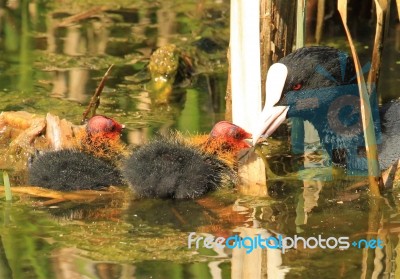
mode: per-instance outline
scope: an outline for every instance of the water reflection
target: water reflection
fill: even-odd
[[[319,277],[328,278],[373,278],[373,274],[390,277],[396,270],[394,264],[398,259],[398,215],[380,200],[371,200],[365,192],[348,191],[351,194],[358,194],[358,198],[348,201],[343,198],[352,183],[345,182],[337,187],[331,182],[306,182],[304,190],[296,184],[286,184],[286,193],[278,201],[267,198],[254,198],[223,193],[223,198],[214,195],[195,201],[131,200],[127,198],[112,203],[66,204],[33,210],[31,205],[25,206],[0,203],[3,212],[1,234],[4,249],[3,266],[14,274],[25,274],[26,266],[39,265],[39,269],[28,269],[35,275],[46,274],[48,279],[57,274],[57,278],[70,278],[75,274],[84,274],[99,278],[131,278],[150,276],[165,278],[165,274],[174,274],[173,278],[311,278]],[[215,246],[211,249],[202,247],[187,249],[189,232],[196,232],[197,236],[228,237],[237,234],[242,237],[292,237],[296,236],[306,238],[321,236],[326,239],[330,237],[349,237],[349,241],[380,239],[385,243],[384,249],[359,249],[351,246],[347,249],[304,248],[301,244],[297,249],[288,248],[283,253],[281,249],[254,249],[250,254],[247,247],[228,249]],[[171,259],[178,255],[175,264],[164,260]],[[203,263],[193,263],[194,259],[207,261]],[[35,257],[41,262],[34,262]]]
[[[63,248],[56,250],[52,253],[52,265],[57,278],[81,278],[84,276],[91,278],[124,278],[124,276],[134,275],[134,267],[129,265],[121,265],[113,263],[93,261],[87,258],[80,256],[81,251],[74,248]]]
[[[54,97],[67,99],[83,103],[87,100],[86,91],[86,85],[89,79],[89,70],[81,69],[72,69],[68,71],[53,71],[54,78],[52,82],[53,86],[50,96]]]
[[[224,107],[223,98],[217,97],[225,90],[226,78],[224,74],[211,72],[216,69],[213,61],[204,57],[198,70],[198,81],[189,86],[196,96],[189,99],[182,98],[166,109],[154,106],[149,90],[143,90],[143,84],[136,84],[125,78],[146,71],[146,64],[151,54],[156,48],[172,43],[179,44],[180,48],[190,46],[185,51],[197,56],[200,51],[193,43],[194,39],[190,29],[191,24],[181,21],[192,7],[198,12],[194,19],[197,23],[202,21],[201,14],[207,6],[190,4],[183,13],[176,15],[181,8],[174,10],[176,4],[166,1],[156,8],[151,3],[139,8],[121,9],[117,10],[110,7],[93,7],[75,14],[61,10],[55,10],[40,2],[16,1],[17,5],[8,5],[3,8],[7,15],[1,18],[5,23],[4,39],[2,41],[6,47],[3,51],[6,56],[20,53],[16,57],[21,74],[15,75],[12,70],[13,64],[6,63],[6,67],[10,69],[1,81],[2,87],[10,91],[21,90],[30,91],[37,86],[43,95],[86,104],[93,93],[102,75],[110,64],[115,64],[113,75],[105,90],[112,90],[113,96],[103,94],[104,101],[101,109],[106,113],[114,114],[113,109],[121,110],[127,123],[128,131],[134,133],[125,138],[136,138],[132,143],[142,143],[157,130],[165,131],[172,128],[195,132],[208,130],[214,122],[221,118]],[[213,59],[225,73],[227,66],[221,66],[221,59],[226,60],[224,52],[220,51]],[[140,135],[145,139],[140,141],[137,135],[143,131],[139,126],[149,122],[153,128]],[[206,121],[200,121],[198,114],[204,111],[212,113]],[[187,88],[174,88],[175,95],[186,95]],[[37,103],[35,110],[49,110]],[[15,13],[18,17],[15,22],[9,20]],[[142,119],[130,124],[136,115]],[[185,106],[190,113],[182,112]],[[223,21],[228,19],[218,19],[218,14],[214,19]],[[64,114],[69,115],[64,109],[60,108]],[[163,120],[156,119],[163,114]],[[197,34],[201,29],[194,30]],[[59,109],[53,106],[53,110]]]

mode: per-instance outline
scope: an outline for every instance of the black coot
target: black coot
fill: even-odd
[[[317,130],[322,143],[330,155],[333,162],[345,165],[348,171],[362,174],[367,170],[367,161],[365,157],[365,145],[360,113],[360,103],[355,70],[352,58],[345,53],[330,47],[319,46],[315,47],[304,47],[290,54],[279,61],[278,67],[274,67],[271,71],[281,70],[283,64],[287,70],[287,77],[281,81],[285,84],[270,86],[266,88],[277,88],[266,93],[266,108],[263,112],[258,128],[253,132],[255,143],[261,135],[269,136],[286,118],[299,117],[312,123]],[[397,161],[400,157],[400,146],[397,142],[400,138],[400,100],[396,100],[384,106],[379,117],[376,94],[371,94],[370,100],[372,108],[373,118],[377,139],[381,144],[379,148],[379,161],[381,169],[385,169]],[[274,82],[273,79],[266,82]]]

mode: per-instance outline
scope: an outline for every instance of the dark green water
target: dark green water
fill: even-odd
[[[286,141],[271,141],[272,155],[268,162],[274,173],[283,177],[269,177],[269,197],[245,196],[228,187],[197,201],[132,200],[129,189],[123,189],[123,195],[99,202],[67,202],[50,206],[39,206],[38,199],[16,195],[11,203],[0,200],[0,278],[400,278],[399,218],[398,214],[399,194],[397,188],[382,201],[368,198],[367,189],[353,187],[359,180],[334,174],[330,168],[322,169],[317,180],[315,170],[298,171],[304,163],[303,158],[290,155]],[[43,115],[50,112],[77,123],[104,73],[110,65],[115,64],[103,93],[99,113],[113,117],[126,125],[122,140],[132,144],[142,144],[157,133],[166,133],[171,129],[196,133],[209,131],[213,124],[224,117],[224,98],[227,72],[226,49],[229,39],[229,1],[134,1],[34,1],[21,0],[17,6],[7,6],[1,1],[0,26],[0,111],[23,110]],[[183,91],[184,98],[174,104],[159,107],[152,105],[151,95],[146,89],[146,67],[151,51],[167,43],[173,43],[194,59],[196,71],[192,82],[174,90]],[[202,237],[210,236],[227,238],[232,235],[273,237],[336,238],[345,237],[350,244],[363,240],[380,240],[384,247],[363,249],[351,245],[346,249],[340,249],[333,238],[329,243],[334,248],[292,248],[282,253],[280,249],[258,249],[246,254],[246,249],[212,248],[187,246],[191,231]],[[390,99],[397,96],[399,54],[395,50],[394,36],[390,36],[384,58],[382,86],[383,98]],[[68,17],[104,4],[105,8],[99,12],[66,21]],[[205,47],[194,42],[206,37],[217,43],[217,47]],[[336,45],[343,37],[324,38]],[[372,38],[360,42],[360,49]]]

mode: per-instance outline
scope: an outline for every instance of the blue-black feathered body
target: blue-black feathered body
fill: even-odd
[[[381,110],[382,134],[382,142],[379,148],[379,160],[381,168],[385,169],[396,162],[400,157],[400,98],[384,105]]]
[[[361,119],[359,93],[354,65],[352,59],[345,53],[330,47],[317,46],[301,48],[278,61],[285,64],[288,69],[288,76],[278,105],[290,106],[286,117],[298,117],[311,122],[318,132],[321,142],[329,153],[333,162],[345,165],[350,173],[359,174],[365,173],[367,169],[367,161],[365,155],[365,142]],[[399,127],[398,101],[391,104],[392,108],[386,108],[381,116],[385,125],[392,128],[386,129],[387,134],[381,134],[381,127],[378,104],[375,90],[373,90],[370,99],[373,121],[378,144],[382,145],[380,149],[380,165],[382,169],[387,168],[389,163],[395,161],[395,158],[399,158],[399,152],[394,150],[395,138],[400,136]]]

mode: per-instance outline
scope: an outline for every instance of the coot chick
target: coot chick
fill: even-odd
[[[286,118],[299,117],[312,123],[318,132],[321,142],[331,157],[333,162],[345,165],[349,172],[363,174],[367,169],[367,159],[362,155],[365,146],[360,113],[360,103],[358,89],[356,82],[356,73],[352,59],[345,53],[330,47],[316,46],[318,47],[304,47],[288,55],[272,66],[268,75],[277,76],[275,71],[279,71],[288,76],[282,78],[280,83],[277,78],[267,80],[267,87],[271,89],[266,93],[266,104],[261,116],[260,124],[254,131],[253,144],[263,135],[269,137],[274,131]],[[400,158],[400,149],[395,139],[400,138],[400,118],[399,111],[400,101],[397,100],[386,106],[382,112],[382,116],[384,127],[382,135],[377,105],[376,95],[371,94],[370,100],[372,109],[375,129],[378,141],[382,143],[380,150],[380,168],[384,170]],[[275,86],[269,85],[271,81]]]
[[[32,185],[59,191],[92,190],[100,190],[105,187],[112,185],[122,185],[122,180],[119,171],[111,164],[105,161],[80,151],[79,150],[63,150],[47,152],[35,158],[29,168],[29,184]]]
[[[90,154],[114,164],[124,156],[126,155],[126,146],[121,142],[120,137],[122,130],[125,127],[113,119],[100,115],[96,115],[89,119],[87,123],[86,128],[77,135],[77,149],[83,152]]]
[[[69,149],[45,152],[33,158],[28,170],[29,174],[29,182],[31,185],[38,186],[54,190],[66,191],[83,190],[99,190],[107,186],[114,185],[122,185],[122,180],[121,175],[116,166],[110,159],[110,155],[108,154],[119,138],[123,126],[114,120],[107,117],[98,115],[89,120],[84,134],[81,138],[81,144],[75,149]],[[103,154],[107,155],[103,159]]]
[[[151,142],[137,149],[127,160],[123,169],[123,175],[138,196],[147,198],[180,199],[194,199],[214,190],[221,185],[230,180],[236,180],[236,175],[232,168],[222,159],[218,158],[217,155],[221,154],[219,150],[215,152],[210,148],[206,149],[200,145],[191,143],[177,137],[167,139],[163,138]],[[216,123],[217,131],[212,132],[203,143],[208,146],[214,140],[220,141],[221,137],[226,139],[238,135],[235,133],[231,134],[227,134],[227,132],[240,128],[225,121],[224,123]],[[241,140],[231,138],[232,142],[240,143]],[[219,130],[221,126],[228,129]]]

